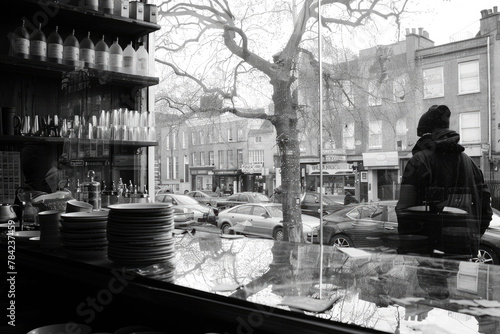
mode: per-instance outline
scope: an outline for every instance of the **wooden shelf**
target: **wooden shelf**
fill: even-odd
[[[147,87],[157,85],[159,82],[159,78],[108,71],[93,69],[79,69],[73,66],[63,64],[19,58],[10,56],[0,55],[0,70],[18,73],[35,74],[48,77],[53,77],[62,78],[64,74],[80,70],[87,70],[91,81],[92,79],[96,84],[105,85],[111,85],[109,84],[131,87]]]
[[[11,0],[7,1],[2,1],[3,11],[5,13],[24,16],[31,21],[32,15],[27,14],[33,13],[33,19],[37,15],[47,17],[52,22],[56,22],[61,25],[65,25],[76,29],[80,28],[86,31],[90,26],[93,31],[106,32],[106,34],[112,34],[121,36],[126,35],[132,38],[136,39],[158,30],[162,27],[157,24],[114,15],[107,14],[79,7],[65,4],[50,0]]]
[[[32,136],[10,135],[0,135],[0,143],[59,143],[63,143],[69,138],[53,137],[40,137]],[[154,141],[126,141],[104,140],[105,144],[116,146],[141,147],[158,146],[158,142]],[[95,143],[98,141],[95,139],[80,139],[79,142],[83,141],[87,143]]]

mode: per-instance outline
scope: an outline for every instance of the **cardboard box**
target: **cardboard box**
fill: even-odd
[[[125,17],[129,17],[129,0],[114,0],[114,15]]]
[[[132,19],[140,20],[144,20],[144,3],[137,1],[130,1],[129,6],[129,17]]]
[[[157,23],[157,6],[154,4],[146,4],[144,8],[144,20],[148,22],[155,23]]]

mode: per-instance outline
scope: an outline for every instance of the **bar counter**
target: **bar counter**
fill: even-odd
[[[16,325],[14,332],[24,333],[36,327],[58,323],[76,322],[91,326],[94,332],[113,332],[126,326],[141,325],[167,333],[380,333],[500,333],[500,266],[382,253],[350,253],[328,246],[322,246],[309,244],[298,244],[253,238],[226,239],[217,234],[197,231],[194,235],[187,233],[175,236],[175,254],[171,264],[160,264],[143,267],[120,267],[106,258],[86,260],[71,258],[63,249],[52,251],[42,250],[33,242],[17,243],[16,248]],[[7,246],[2,242],[2,252],[7,259]],[[3,284],[2,295],[6,295],[8,286]],[[308,307],[325,309],[312,312]],[[13,329],[4,323],[2,329]],[[6,302],[1,302],[2,309],[6,309]]]

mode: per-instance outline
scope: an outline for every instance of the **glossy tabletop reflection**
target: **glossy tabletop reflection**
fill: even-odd
[[[198,233],[193,236],[186,234],[176,237],[176,263],[174,284],[255,303],[284,309],[347,324],[353,324],[363,327],[393,333],[500,333],[500,267],[475,263],[389,254],[359,252],[350,254],[330,246],[324,246],[322,258],[319,245],[286,243],[252,238],[224,239],[214,234]],[[334,306],[322,312],[310,312],[282,305],[284,297],[299,296],[332,301]]]

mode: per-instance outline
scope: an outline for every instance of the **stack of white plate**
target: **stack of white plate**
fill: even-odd
[[[128,204],[118,204],[109,206],[110,212],[109,211],[107,230],[107,238],[109,242],[108,251],[108,258],[112,261],[122,265],[131,266],[139,266],[165,262],[172,263],[174,256],[174,239],[172,233],[174,227],[173,216],[173,209],[171,204],[161,203],[132,203]]]
[[[107,248],[108,242],[106,236],[106,231],[108,211],[94,211],[90,212],[74,212],[61,214],[61,231],[62,243],[68,254],[74,257],[83,258],[96,258],[105,257],[107,253]]]

